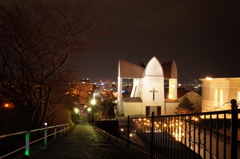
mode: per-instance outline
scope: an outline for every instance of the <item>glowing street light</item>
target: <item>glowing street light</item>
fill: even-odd
[[[92,125],[94,125],[94,109],[92,107]],[[97,100],[93,99],[91,101],[92,106],[95,106],[96,105],[96,101]]]
[[[95,105],[96,104],[96,100],[94,99],[92,99],[91,102],[92,105]]]
[[[91,112],[91,108],[89,108],[86,110],[90,113]]]
[[[75,113],[79,113],[79,108],[74,108]]]

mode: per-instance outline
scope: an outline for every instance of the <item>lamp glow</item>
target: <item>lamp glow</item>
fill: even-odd
[[[74,111],[77,113],[79,113],[79,108],[74,108]]]
[[[91,110],[91,108],[88,108],[87,111],[90,112]]]
[[[210,77],[206,77],[206,80],[212,80],[212,78]]]
[[[94,99],[92,99],[91,102],[91,104],[95,105],[96,104],[96,100]]]

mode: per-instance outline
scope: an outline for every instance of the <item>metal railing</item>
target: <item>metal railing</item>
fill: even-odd
[[[47,127],[47,123],[44,123],[45,127],[44,128],[34,129],[34,130],[18,132],[10,134],[2,135],[0,137],[0,141],[9,137],[12,137],[22,135],[22,138],[26,137],[25,138],[25,146],[23,143],[23,146],[16,149],[10,152],[6,152],[8,153],[0,157],[0,159],[7,157],[24,149],[25,149],[24,154],[26,156],[30,156],[30,145],[40,141],[41,140],[43,140],[43,145],[46,146],[47,146],[47,141],[48,137],[53,136],[54,140],[55,139],[57,138],[57,134],[61,135],[61,134],[66,132],[70,127],[69,123],[65,124],[58,125]],[[33,142],[32,140],[31,142],[30,136],[36,132],[40,132],[42,135],[42,137],[38,138],[34,138]]]
[[[110,121],[107,121],[104,127],[104,121],[95,121],[95,126],[100,128],[126,143],[127,147],[131,146],[147,154],[152,158],[156,158],[167,159],[171,158],[176,159],[202,159],[236,159],[240,158],[240,124],[238,119],[238,115],[240,112],[235,105],[232,105],[232,109],[230,110],[211,112],[198,113],[194,114],[174,115],[154,116],[153,112],[151,117],[133,118],[128,117],[127,119],[117,119],[117,125],[118,132],[114,131],[114,127],[107,127]]]

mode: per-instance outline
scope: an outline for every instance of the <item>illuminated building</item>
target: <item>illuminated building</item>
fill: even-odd
[[[202,111],[205,112],[214,111],[227,110],[231,109],[231,105],[230,101],[233,99],[236,99],[239,104],[240,100],[240,77],[224,78],[213,78],[207,77],[209,78],[203,78],[199,80],[202,81]]]
[[[146,67],[134,64],[123,60],[119,60],[118,65],[118,101],[117,114],[122,113],[126,116],[127,115],[144,115],[148,116],[153,112],[157,115],[162,115],[166,114],[167,110],[169,109],[173,110],[178,104],[177,100],[177,69],[175,61],[171,61],[163,64],[162,65],[156,57],[154,57],[147,63]],[[130,97],[126,98],[122,96],[123,79],[133,79],[133,84],[131,93]],[[169,87],[167,100],[165,100],[164,85],[164,80],[169,80]]]

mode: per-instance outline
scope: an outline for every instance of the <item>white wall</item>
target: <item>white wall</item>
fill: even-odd
[[[124,115],[126,116],[131,115],[129,116],[134,115],[143,115],[142,108],[141,110],[142,106],[142,103],[140,102],[123,102],[124,111]]]
[[[118,77],[118,106],[117,109],[119,114],[121,111],[123,111],[122,96],[122,79],[119,75]]]
[[[149,76],[145,76],[145,78],[143,78],[143,82],[144,84],[142,88],[143,107],[142,108],[143,114],[146,114],[146,106],[161,106],[161,112],[164,112],[163,107],[164,109],[164,79],[163,77]],[[150,92],[151,89],[152,91],[154,87],[156,91],[158,91],[159,92],[155,92],[155,100],[153,100],[153,92]]]

